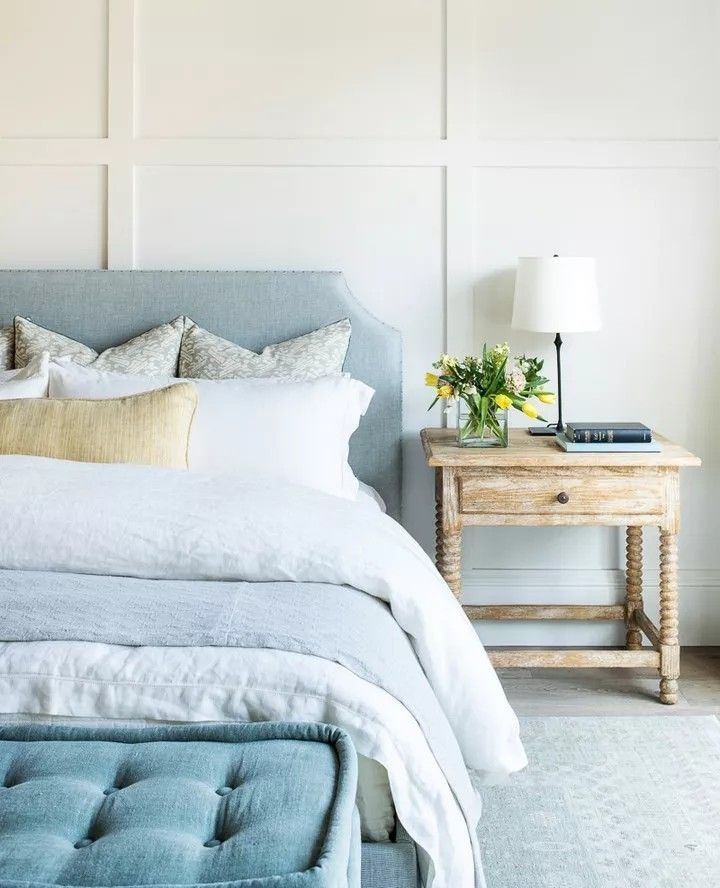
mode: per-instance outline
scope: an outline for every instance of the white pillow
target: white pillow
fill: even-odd
[[[375,488],[360,481],[359,484],[359,489],[356,497],[356,501],[375,509],[379,509],[381,512],[386,513],[387,509],[386,503],[380,494]]]
[[[31,398],[42,398],[46,396],[48,391],[48,372],[49,354],[45,352],[33,358],[23,369],[0,371],[0,400]]]
[[[171,383],[192,382],[198,390],[199,402],[191,434],[188,463],[190,470],[217,473],[227,472],[253,480],[260,478],[308,486],[334,495],[355,499],[360,485],[348,463],[349,440],[367,409],[374,392],[370,387],[345,375],[300,382],[279,381],[270,379],[217,380],[159,379],[115,373],[82,366],[64,359],[50,364],[50,396],[61,398],[101,398],[118,397],[159,388]]]

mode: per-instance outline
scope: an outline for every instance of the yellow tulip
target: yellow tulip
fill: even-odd
[[[537,393],[537,397],[542,403],[549,404],[554,404],[556,399],[554,393],[544,392]]]
[[[522,412],[530,418],[535,420],[538,416],[538,412],[534,406],[528,402],[525,402],[522,406]]]
[[[425,385],[432,387],[437,387],[439,380],[439,376],[435,374],[429,372],[425,374]]]
[[[437,387],[437,395],[443,398],[448,398],[452,396],[454,391],[452,386],[448,384]]]
[[[494,399],[497,406],[504,410],[509,409],[512,405],[512,400],[508,396],[503,394],[498,394]]]

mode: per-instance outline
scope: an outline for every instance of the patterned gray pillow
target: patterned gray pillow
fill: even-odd
[[[350,341],[351,325],[349,320],[345,319],[296,338],[268,346],[260,353],[249,350],[205,330],[187,318],[181,346],[179,364],[179,375],[184,378],[209,379],[251,378],[271,377],[295,381],[305,381],[341,373]]]
[[[49,352],[51,358],[70,357],[79,364],[92,366],[97,369],[129,374],[139,374],[149,376],[176,376],[178,360],[185,321],[184,317],[179,317],[169,323],[160,325],[117,346],[109,348],[99,354],[91,348],[67,337],[39,326],[26,318],[15,317],[15,368],[23,367],[35,356],[45,351]]]
[[[0,370],[9,370],[14,368],[14,327],[10,326],[0,329]]]

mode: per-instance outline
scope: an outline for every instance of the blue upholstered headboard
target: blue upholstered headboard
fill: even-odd
[[[247,348],[258,350],[270,343],[285,340],[346,317],[351,320],[353,333],[344,369],[377,391],[366,416],[351,442],[350,463],[359,478],[379,490],[392,516],[399,517],[401,474],[401,334],[374,317],[353,298],[341,272],[230,271],[87,271],[0,271],[0,326],[9,325],[15,315],[27,316],[39,324],[79,340],[100,351],[180,315],[188,315],[200,325]]]

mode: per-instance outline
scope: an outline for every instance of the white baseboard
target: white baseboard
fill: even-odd
[[[545,604],[586,603],[613,604],[623,601],[625,579],[623,570],[601,569],[521,569],[474,569],[465,573],[463,579],[463,603],[468,604],[514,603]],[[475,625],[484,643],[491,645],[541,645],[574,646],[619,644],[623,637],[623,628],[619,623],[537,622],[518,622],[480,621]],[[720,570],[688,570],[679,570],[680,604],[680,640],[684,645],[720,645]],[[658,606],[658,569],[644,571],[644,593],[646,610],[653,620],[657,620]]]

